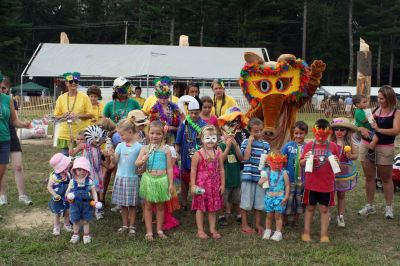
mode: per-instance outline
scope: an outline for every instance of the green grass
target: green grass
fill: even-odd
[[[0,213],[4,218],[0,223],[0,265],[52,265],[56,264],[67,265],[122,265],[135,264],[161,265],[174,264],[207,265],[213,264],[220,265],[376,265],[400,265],[400,241],[399,212],[395,212],[395,220],[385,220],[382,212],[384,207],[382,191],[376,194],[378,214],[367,218],[359,217],[356,213],[364,202],[364,182],[362,177],[356,189],[348,193],[347,200],[346,229],[337,229],[335,221],[336,209],[333,210],[330,232],[331,243],[322,245],[318,243],[306,244],[300,241],[301,226],[284,228],[284,240],[280,242],[264,241],[258,236],[248,236],[240,234],[238,225],[233,221],[225,228],[219,229],[224,237],[218,241],[209,240],[201,241],[195,237],[196,227],[193,213],[180,211],[175,214],[183,222],[179,228],[168,233],[170,237],[168,240],[157,240],[151,243],[144,241],[144,225],[140,222],[141,214],[138,219],[138,233],[136,237],[118,235],[116,231],[120,225],[120,216],[107,210],[105,219],[92,222],[91,227],[93,241],[90,245],[76,244],[69,244],[70,234],[63,232],[60,237],[51,236],[52,226],[45,226],[29,230],[5,229],[4,225],[12,223],[13,214],[34,211],[33,207],[25,206],[17,203],[17,194],[11,171],[8,169],[6,176],[9,186],[9,205],[0,207]],[[34,208],[46,210],[49,195],[43,182],[49,171],[48,161],[55,149],[48,147],[23,145],[27,191],[34,201]],[[319,218],[315,215],[312,238],[318,241],[319,225]],[[394,201],[398,202],[399,193],[396,193]]]

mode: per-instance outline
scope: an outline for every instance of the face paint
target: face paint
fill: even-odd
[[[316,126],[315,125],[312,129],[313,132],[316,140],[319,142],[325,142],[332,133],[332,130],[329,128],[321,129]]]
[[[208,135],[203,137],[203,142],[206,143],[216,143],[218,139],[216,135]]]

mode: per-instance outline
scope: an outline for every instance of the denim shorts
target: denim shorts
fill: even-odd
[[[75,200],[74,203],[70,204],[70,219],[72,223],[76,223],[82,220],[87,221],[91,221],[93,217],[93,209],[90,205],[90,201],[87,201]]]
[[[259,186],[257,182],[247,181],[242,181],[241,188],[241,195],[240,208],[244,210],[249,211],[254,209],[262,211],[264,210],[264,205],[265,189],[264,189],[260,186]]]
[[[0,141],[0,164],[7,164],[9,163],[10,149],[10,141]]]

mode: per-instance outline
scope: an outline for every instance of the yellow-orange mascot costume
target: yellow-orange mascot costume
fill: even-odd
[[[312,97],[319,85],[326,66],[324,62],[319,60],[314,61],[310,67],[306,64],[304,60],[296,59],[294,55],[286,54],[281,55],[276,62],[265,62],[261,57],[256,54],[248,51],[244,56],[246,62],[241,71],[239,83],[245,96],[250,104],[250,108],[246,115],[248,118],[257,117],[264,121],[264,132],[265,140],[269,142],[272,147],[279,150],[285,143],[291,139],[291,130],[295,123],[298,110]]]

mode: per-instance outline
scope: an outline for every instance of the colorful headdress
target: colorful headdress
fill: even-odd
[[[67,72],[63,74],[64,80],[67,81],[76,80],[77,82],[80,78],[80,73],[78,72]]]
[[[222,127],[228,124],[228,126],[230,126],[229,123],[235,121],[238,117],[242,128],[245,128],[248,122],[248,118],[246,118],[239,107],[235,106],[234,106],[230,108],[229,108],[224,115],[221,115],[218,119],[218,124],[221,128]]]
[[[278,153],[271,152],[271,153],[267,155],[266,160],[271,166],[271,163],[279,163],[283,164],[287,162],[287,158],[286,155],[285,155]]]
[[[164,76],[157,79],[155,79],[155,96],[158,98],[169,98],[171,95],[171,90],[170,88],[172,84],[172,79],[166,76]]]
[[[196,98],[193,97],[189,95],[185,95],[181,97],[180,97],[177,104],[180,110],[183,114],[186,114],[185,105],[187,102],[188,106],[188,111],[199,110],[200,110],[200,105]]]
[[[84,133],[84,137],[85,137],[87,143],[92,144],[96,146],[98,146],[105,142],[106,140],[106,133],[100,126],[96,125],[92,125],[92,126],[87,127]]]
[[[130,81],[124,77],[117,77],[113,82],[113,90],[118,93],[123,94],[131,94],[132,92],[132,86]]]
[[[315,125],[312,129],[313,132],[315,137],[318,141],[325,141],[332,133],[332,129],[329,127],[323,128],[319,128],[319,127]]]

